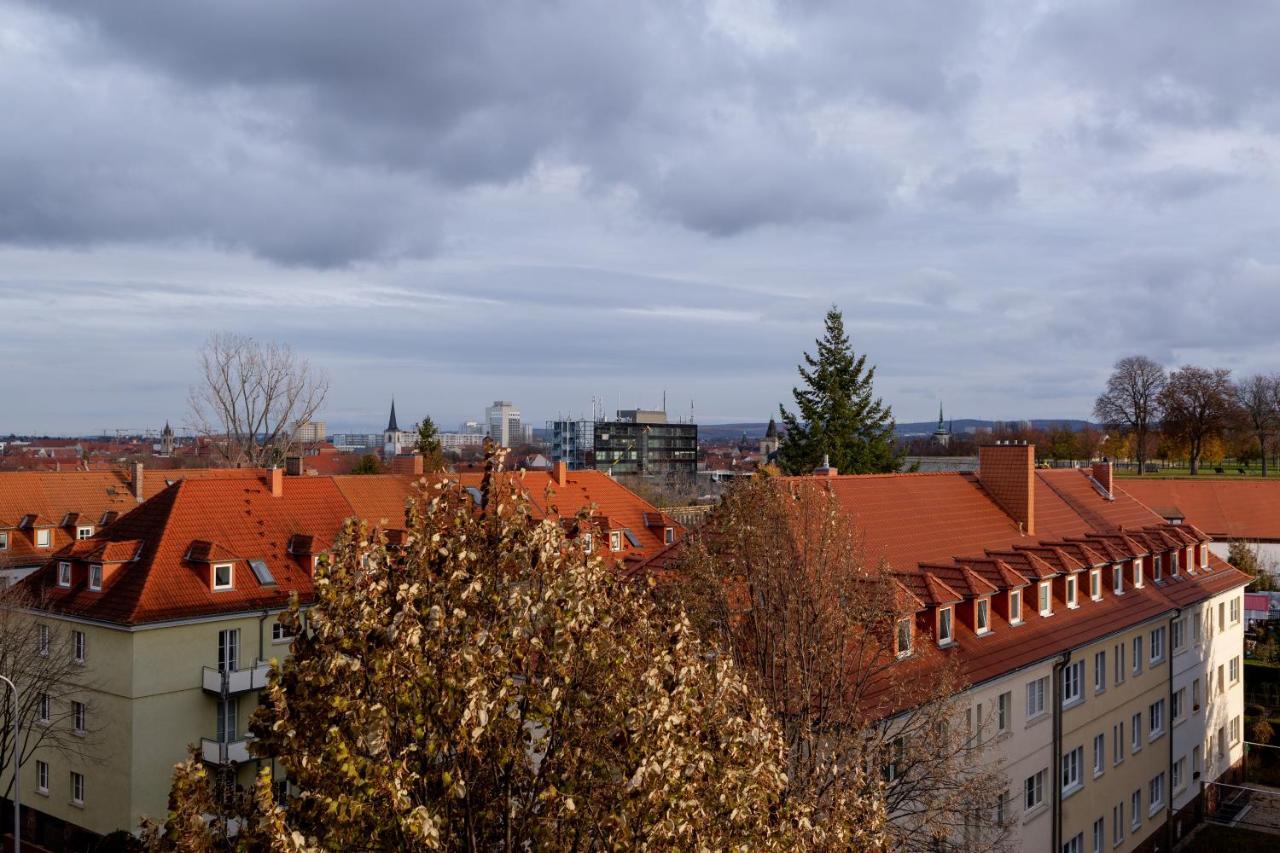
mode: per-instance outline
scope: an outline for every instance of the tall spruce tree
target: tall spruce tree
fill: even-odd
[[[873,384],[876,367],[866,365],[866,356],[855,353],[845,332],[842,313],[834,306],[826,313],[824,337],[817,341],[817,355],[804,354],[805,365],[797,367],[805,387],[792,389],[798,412],[793,414],[780,405],[780,414],[786,429],[779,450],[779,462],[784,471],[793,474],[809,473],[827,457],[830,465],[843,473],[873,473],[899,471],[902,458],[893,445],[894,422],[891,409],[874,396]]]
[[[430,416],[425,416],[418,426],[415,449],[423,458],[424,473],[431,473],[445,471],[448,467],[444,457],[441,441],[438,430]]]

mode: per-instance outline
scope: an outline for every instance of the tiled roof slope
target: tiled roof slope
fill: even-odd
[[[416,494],[420,477],[394,475],[331,477],[283,477],[279,496],[272,496],[270,473],[246,471],[236,476],[197,478],[175,482],[89,540],[72,543],[23,582],[38,590],[50,609],[113,623],[135,624],[283,606],[295,590],[305,602],[311,594],[312,553],[328,549],[348,517],[359,517],[392,530],[402,526],[406,501]],[[620,560],[662,549],[663,530],[644,527],[645,519],[661,518],[659,511],[600,472],[572,473],[564,485],[555,484],[552,498],[544,492],[552,476],[541,472],[506,475],[529,491],[537,515],[571,517],[582,507],[596,504],[608,523],[632,530],[641,546],[633,546],[623,537],[623,552],[611,555]],[[235,580],[231,590],[213,590],[211,564],[231,561]],[[105,567],[102,590],[89,589],[89,564],[99,562]],[[58,586],[57,563],[62,560],[73,562],[71,586]],[[250,568],[249,560],[262,560],[274,582],[265,585]],[[464,485],[479,484],[480,475],[463,475]]]
[[[1237,479],[1128,478],[1117,482],[1117,491],[1122,491],[1147,505],[1160,510],[1173,509],[1180,511],[1185,519],[1216,538],[1237,538],[1280,542],[1280,481]]]

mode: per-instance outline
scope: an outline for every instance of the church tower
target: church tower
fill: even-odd
[[[167,420],[161,434],[161,450],[160,455],[164,457],[169,457],[173,455],[174,447],[174,434]]]
[[[404,448],[405,433],[398,428],[394,400],[392,399],[389,420],[384,435],[384,442],[383,455],[385,460],[389,460],[399,455]]]
[[[946,424],[944,420],[943,409],[940,402],[938,424],[932,435],[933,441],[944,448],[948,446],[951,436],[951,431]]]

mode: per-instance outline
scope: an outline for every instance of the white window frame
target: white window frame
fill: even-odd
[[[1084,853],[1084,839],[1083,832],[1080,832],[1063,844],[1062,849],[1062,853]]]
[[[1240,656],[1235,656],[1229,660],[1229,683],[1235,685],[1240,679]]]
[[[1095,779],[1105,773],[1105,733],[1098,733],[1093,740],[1093,775]]]
[[[288,632],[284,625],[278,621],[272,623],[272,644],[282,644],[291,642],[295,635]]]
[[[991,629],[990,620],[990,599],[987,597],[979,597],[975,603],[975,633],[980,635],[988,633]]]
[[[1160,561],[1158,559],[1153,561],[1153,580],[1160,583],[1163,579],[1163,573]]]
[[[1131,819],[1131,830],[1136,832],[1140,828],[1142,820],[1141,816],[1142,798],[1142,793],[1140,788],[1132,793],[1130,797],[1130,806],[1132,814]]]
[[[610,550],[614,552],[622,550],[622,535],[620,531],[610,531],[609,535],[610,539]]]
[[[90,525],[79,525],[76,529],[76,534],[77,540],[85,540],[91,538],[94,534],[94,527]]]
[[[1133,569],[1133,584],[1135,588],[1142,588],[1144,584],[1144,570],[1143,563],[1141,558],[1136,558],[1132,561]]]
[[[1141,711],[1131,715],[1130,724],[1131,729],[1130,736],[1130,753],[1133,754],[1140,752],[1143,746],[1142,731],[1142,724],[1144,716]]]
[[[72,700],[73,721],[72,722],[74,734],[84,736],[87,730],[87,709],[85,703],[76,700]]]
[[[1093,846],[1092,853],[1102,853],[1105,836],[1104,825],[1104,819],[1100,817],[1093,822],[1092,834]]]
[[[36,528],[35,533],[35,543],[37,548],[47,548],[51,546],[52,538],[52,531],[48,528]]]
[[[218,591],[234,590],[234,564],[230,563],[217,563],[211,565],[211,577],[213,590]],[[227,583],[219,583],[218,574],[220,569],[227,569]]]
[[[673,544],[675,540],[674,535],[674,528],[670,527],[666,527],[664,530],[664,544],[668,545]]]
[[[8,550],[9,546],[9,532],[6,530],[0,530],[0,550]]]
[[[912,651],[912,619],[908,618],[901,618],[897,620],[895,627],[895,647],[897,658],[904,658],[910,655]],[[905,639],[903,632],[904,624],[906,627]]]
[[[1003,734],[1011,731],[1012,717],[1012,712],[1011,691],[1005,691],[997,696],[997,734]]]
[[[1077,577],[1073,574],[1067,576],[1065,580],[1067,606],[1070,610],[1078,607],[1078,586]]]
[[[1151,631],[1148,653],[1149,657],[1149,664],[1153,666],[1163,661],[1165,656],[1165,642],[1166,628],[1163,626],[1158,626]]]
[[[1096,694],[1105,692],[1106,688],[1106,649],[1094,653],[1094,689]]]
[[[1083,688],[1084,660],[1078,660],[1062,669],[1062,708],[1068,708],[1084,700]]]
[[[57,569],[57,586],[64,588],[68,588],[71,586],[72,568],[71,562],[67,561],[59,561]]]
[[[1132,638],[1133,649],[1132,660],[1132,669],[1133,675],[1138,676],[1143,672],[1143,653],[1144,637],[1140,634]]]
[[[1199,565],[1201,569],[1207,569],[1209,562],[1207,545],[1202,543],[1198,546],[1200,555]]]
[[[1165,726],[1165,701],[1162,697],[1149,706],[1148,735],[1148,741],[1154,741],[1164,734]]]
[[[1100,601],[1102,597],[1101,588],[1101,569],[1095,568],[1090,570],[1090,595],[1093,601]]]
[[[939,646],[947,646],[954,642],[954,615],[952,606],[949,605],[938,608],[936,620],[937,624],[937,642]]]
[[[1173,764],[1171,770],[1172,787],[1175,792],[1180,790],[1186,785],[1186,756],[1184,755],[1177,759]]]
[[[1017,625],[1022,623],[1022,589],[1009,590],[1009,603],[1010,625]]]
[[[1155,776],[1149,784],[1148,797],[1148,816],[1152,817],[1165,806],[1163,797],[1164,793],[1165,773],[1162,771]]]
[[[85,663],[87,647],[87,638],[85,632],[77,629],[73,631],[73,659],[75,663],[81,664]]]
[[[92,591],[101,591],[103,584],[103,564],[95,563],[89,565],[89,589]]]
[[[1027,683],[1027,711],[1026,715],[1028,720],[1036,719],[1044,715],[1047,711],[1045,699],[1046,697],[1048,676],[1043,676]]]
[[[1185,686],[1172,693],[1171,706],[1171,719],[1175,724],[1185,717],[1186,709],[1186,694],[1187,690]]]
[[[51,643],[51,634],[49,626],[43,623],[39,623],[37,627],[37,633],[38,653],[43,657],[48,657]]]
[[[1042,769],[1027,777],[1024,783],[1024,812],[1029,812],[1044,806],[1044,788],[1047,775],[1047,769]]]
[[[1163,576],[1163,566],[1162,555],[1158,554],[1152,554],[1153,564],[1153,570],[1157,577]],[[1175,570],[1174,574],[1176,574]]]
[[[1117,565],[1113,567],[1113,592],[1117,595],[1124,595],[1124,589],[1123,566]]]
[[[37,783],[36,792],[47,796],[49,792],[49,766],[47,762],[38,759],[36,763],[37,775]]]
[[[82,773],[75,771],[70,771],[71,787],[71,804],[78,806],[83,807],[85,803],[85,779]]]
[[[1038,611],[1040,616],[1045,617],[1052,615],[1052,602],[1051,581],[1044,581],[1039,584],[1038,593]]]
[[[1124,748],[1124,722],[1122,721],[1113,725],[1113,738],[1112,742],[1113,762],[1113,767],[1123,762],[1125,757]]]
[[[51,719],[51,700],[47,692],[42,692],[38,695],[37,708],[37,722],[44,724],[49,723]]]
[[[1181,617],[1172,621],[1172,649],[1175,654],[1180,651],[1185,647],[1185,617]]]

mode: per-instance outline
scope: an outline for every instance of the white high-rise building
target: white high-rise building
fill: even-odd
[[[498,400],[485,409],[485,419],[487,426],[487,432],[490,437],[504,447],[511,447],[513,443],[523,440],[520,411],[509,401]]]

